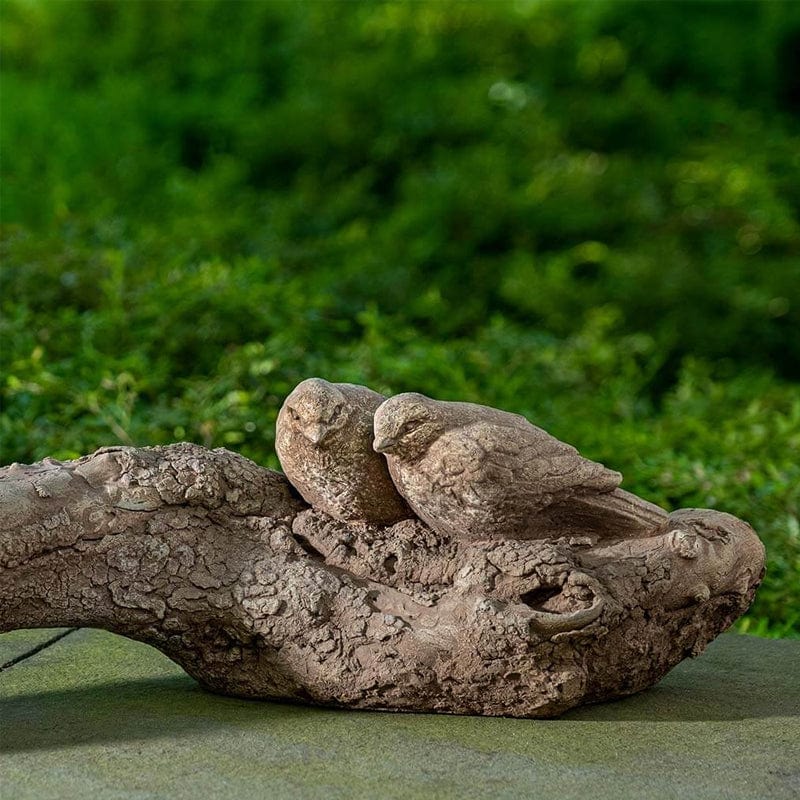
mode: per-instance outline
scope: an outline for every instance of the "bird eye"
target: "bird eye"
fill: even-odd
[[[337,427],[343,424],[345,420],[345,412],[343,406],[337,405],[327,413],[320,416],[319,421],[326,425]]]
[[[298,421],[300,420],[300,416],[294,408],[290,407],[289,406],[288,410],[290,417],[293,421]]]

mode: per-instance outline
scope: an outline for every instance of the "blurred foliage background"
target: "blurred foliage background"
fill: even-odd
[[[712,505],[749,519],[767,543],[770,567],[756,603],[738,629],[771,636],[800,636],[800,3],[454,2],[46,2],[2,0],[2,52],[2,460],[69,458],[115,442],[151,445],[182,439],[234,449],[274,467],[273,428],[278,404],[295,383],[310,375],[364,383],[387,393],[415,389],[443,399],[466,399],[516,411],[626,475],[625,487],[669,508]]]

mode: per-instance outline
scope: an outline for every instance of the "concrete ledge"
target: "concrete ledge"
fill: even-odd
[[[576,710],[559,720],[545,721],[339,711],[225,698],[208,694],[156,650],[101,631],[79,630],[0,672],[0,796],[7,798],[257,798],[599,798],[797,798],[800,793],[800,641],[773,641],[734,635],[721,636],[699,659],[681,664],[657,688],[622,701]],[[31,650],[55,632],[30,631],[0,636],[0,660]]]
[[[69,629],[52,628],[54,629],[22,630],[14,631],[0,635],[0,670],[9,667],[19,659],[36,650],[48,646],[50,642],[65,634]]]

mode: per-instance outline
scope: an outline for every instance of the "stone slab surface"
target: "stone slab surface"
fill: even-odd
[[[51,641],[64,634],[68,629],[51,628],[53,629],[20,630],[0,635],[0,669],[10,665],[18,659],[35,650],[46,645]]]
[[[681,664],[657,688],[625,700],[573,711],[559,720],[526,720],[341,711],[226,698],[207,694],[165,657],[149,647],[101,631],[79,630],[0,672],[0,798],[33,798],[238,798],[552,798],[743,798],[797,798],[800,794],[800,641],[772,641],[733,635],[720,636],[699,659]],[[3,649],[42,641],[42,631],[0,636]]]

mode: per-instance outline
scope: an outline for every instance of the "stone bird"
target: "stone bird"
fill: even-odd
[[[346,522],[361,521],[387,526],[414,515],[397,491],[389,475],[385,459],[372,449],[374,411],[386,398],[366,387],[344,383],[334,384],[319,378],[310,378],[300,383],[287,397],[278,415],[276,430],[276,451],[286,477],[308,503],[335,518]]]
[[[471,403],[438,401],[416,393],[405,393],[387,399],[376,411],[374,421],[374,451],[385,454],[393,481],[416,515],[439,534],[464,539],[510,538],[527,539],[557,537],[567,535],[596,535],[607,538],[629,538],[654,532],[665,524],[668,516],[661,508],[618,488],[622,478],[621,474],[581,456],[575,448],[558,440],[519,415]]]

